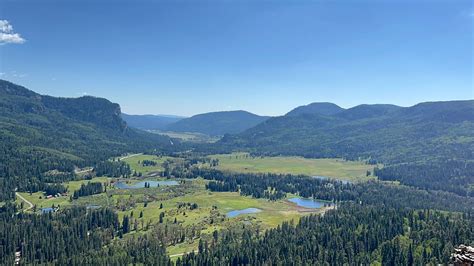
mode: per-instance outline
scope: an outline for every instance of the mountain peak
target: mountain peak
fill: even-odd
[[[316,102],[306,105],[297,107],[286,114],[286,116],[297,116],[305,114],[331,115],[333,115],[345,110],[339,106],[333,103],[327,102]]]

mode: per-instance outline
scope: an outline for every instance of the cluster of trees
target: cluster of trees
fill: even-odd
[[[144,160],[142,161],[141,162],[142,166],[156,166],[157,164],[158,163],[152,160]],[[140,162],[139,163],[140,165]]]
[[[122,177],[130,177],[131,173],[132,173],[130,167],[127,163],[120,161],[104,161],[97,163],[94,167],[94,171],[97,176]]]
[[[14,205],[8,203],[0,208],[0,264],[5,265],[13,265],[15,258],[15,252],[20,252],[20,262],[23,264],[45,264],[60,261],[65,263],[62,265],[71,265],[71,258],[82,255],[85,252],[92,250],[99,250],[111,241],[114,237],[116,232],[119,227],[117,216],[113,211],[108,209],[88,210],[84,208],[74,207],[68,208],[59,212],[40,215],[35,214],[17,213],[18,211]]]
[[[448,262],[453,246],[463,243],[472,243],[474,236],[474,216],[452,216],[429,210],[418,211],[385,207],[380,204],[376,206],[367,206],[350,203],[343,204],[336,210],[329,211],[323,216],[314,216],[302,217],[299,223],[295,225],[286,222],[274,229],[269,230],[262,234],[258,234],[250,230],[245,230],[241,233],[237,233],[231,230],[221,232],[217,238],[217,243],[200,243],[198,252],[187,255],[177,261],[176,265],[327,265],[367,265],[378,262],[384,265],[419,265],[444,263]]]
[[[67,188],[65,187],[61,184],[47,184],[44,189],[44,193],[47,195],[55,195],[59,193],[62,194],[67,192]]]
[[[207,189],[214,192],[220,192],[227,191],[234,192],[239,191],[239,188],[236,182],[228,181],[230,182],[214,181],[209,181],[207,185],[206,183],[206,189]]]
[[[92,195],[97,194],[104,192],[104,189],[102,183],[98,182],[89,182],[86,184],[81,184],[81,186],[79,189],[79,190],[74,191],[73,197],[74,199],[78,199],[80,197]]]
[[[146,235],[141,235],[137,236],[132,236],[120,241],[115,241],[108,245],[101,248],[88,250],[88,251],[80,255],[74,255],[67,259],[59,259],[57,265],[99,265],[103,266],[114,265],[155,265],[170,266],[174,265],[167,254],[166,249],[160,238]]]
[[[354,201],[374,204],[380,202],[388,206],[396,207],[407,206],[414,208],[428,208],[448,210],[469,211],[473,209],[474,203],[474,198],[460,196],[450,192],[421,190],[416,188],[400,185],[391,185],[375,181],[358,184],[346,183],[334,180],[325,180],[312,178],[307,176],[282,174],[230,173],[213,169],[193,167],[186,175],[187,178],[194,178],[201,177],[210,181],[206,188],[215,191],[239,191],[241,195],[251,196],[257,198],[266,198],[272,200],[283,199],[287,193],[298,194],[303,197],[322,199],[336,202],[347,201]]]
[[[466,184],[474,184],[474,161],[454,160],[446,160],[442,162],[412,163],[392,165],[386,166],[380,169],[375,169],[375,175],[379,177],[379,179],[392,181],[397,180],[403,184],[425,189],[438,190],[443,190],[455,193],[462,196],[467,196],[474,197],[474,187]]]

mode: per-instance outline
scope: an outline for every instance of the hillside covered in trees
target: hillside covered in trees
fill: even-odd
[[[392,105],[361,105],[329,115],[313,114],[289,115],[272,118],[240,134],[226,136],[212,148],[204,147],[216,152],[243,150],[259,155],[295,155],[316,158],[332,158],[337,157],[352,160],[364,159],[372,163],[382,163],[386,166],[377,173],[383,180],[398,180],[406,184],[427,188],[448,190],[462,195],[473,194],[470,184],[474,184],[474,176],[472,164],[474,157],[474,100],[465,101],[433,102],[421,103],[411,107],[400,107]],[[442,174],[431,170],[434,164],[443,169]],[[405,169],[410,169],[410,174],[404,175]]]
[[[99,162],[127,152],[150,150],[158,148],[165,150],[171,147],[169,138],[129,128],[120,116],[120,106],[105,99],[87,96],[78,98],[59,98],[41,95],[23,87],[0,79],[0,176],[1,198],[11,198],[14,189],[27,190],[36,187],[45,182],[61,182],[74,176],[73,171],[75,167],[91,166]]]
[[[189,118],[183,119],[166,127],[166,130],[178,132],[195,132],[215,136],[229,134],[236,134],[253,127],[269,118],[268,117],[260,116],[244,111],[223,111],[221,112],[213,112],[196,115]]]
[[[147,130],[165,130],[167,126],[185,118],[185,117],[174,116],[160,115],[133,115],[122,113],[121,115],[122,119],[126,122],[128,126],[140,129]]]

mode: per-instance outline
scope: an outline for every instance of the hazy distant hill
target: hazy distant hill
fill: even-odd
[[[141,151],[160,147],[164,148],[170,145],[169,138],[129,128],[120,115],[120,106],[105,99],[87,96],[78,98],[58,98],[38,94],[23,87],[0,79],[0,181],[6,182],[4,178],[13,178],[7,184],[12,185],[21,178],[28,178],[26,182],[21,182],[16,185],[27,185],[33,183],[34,179],[41,178],[41,174],[52,169],[69,172],[76,166],[90,165],[94,162],[107,159],[111,156],[133,151]]]
[[[341,157],[349,159],[367,158],[387,164],[380,174],[382,178],[392,180],[402,180],[407,184],[438,189],[447,189],[459,194],[474,193],[474,133],[474,100],[464,101],[434,102],[421,103],[411,107],[400,107],[392,105],[362,105],[338,112],[333,115],[307,115],[275,117],[239,134],[223,138],[218,144],[223,150],[248,150],[259,154],[278,155],[297,155],[309,157]],[[426,181],[418,179],[422,172]],[[403,169],[412,169],[406,174]],[[395,165],[399,168],[390,168]]]
[[[166,129],[170,131],[181,132],[196,132],[214,136],[219,135],[239,133],[256,125],[268,119],[268,117],[260,116],[244,111],[223,111],[221,112],[213,112],[196,115],[179,121],[168,126]]]
[[[131,115],[122,113],[122,117],[127,123],[131,127],[147,130],[163,130],[169,125],[185,118],[185,117],[166,115]]]
[[[335,104],[331,103],[323,102],[317,102],[306,105],[297,107],[286,114],[286,116],[296,116],[304,114],[308,115],[309,114],[329,115],[333,115],[337,113],[342,112],[344,109]]]

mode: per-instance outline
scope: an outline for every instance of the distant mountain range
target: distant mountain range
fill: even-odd
[[[451,147],[453,152],[457,152],[455,143],[474,144],[470,138],[474,136],[474,101],[453,101],[449,102],[433,102],[423,103],[410,107],[401,107],[393,105],[361,105],[348,109],[344,109],[332,104],[313,104],[297,108],[283,116],[271,118],[262,123],[239,134],[227,137],[220,142],[238,147],[252,148],[262,153],[275,154],[299,155],[311,157],[343,157],[353,159],[360,157],[375,157],[385,161],[399,161],[406,160],[408,156],[414,160],[422,159],[424,154],[428,152],[429,144],[440,144],[434,146]],[[389,152],[387,148],[399,150],[403,148],[405,152]],[[442,155],[433,150],[429,150],[435,154]]]
[[[329,115],[333,115],[337,113],[342,112],[344,109],[333,103],[321,102],[317,102],[306,105],[297,107],[286,114],[286,116],[298,116],[304,114],[310,114]]]
[[[185,117],[176,116],[172,115],[131,115],[122,113],[122,117],[126,122],[129,126],[140,129],[147,130],[166,130],[166,127],[170,125],[185,118]]]
[[[225,136],[215,144],[187,144],[186,148],[207,153],[245,151],[260,155],[292,155],[316,158],[332,158],[336,157],[354,160],[364,159],[369,163],[383,163],[384,167],[375,173],[381,180],[397,180],[404,184],[422,188],[445,190],[462,195],[474,195],[474,100],[421,103],[411,107],[401,107],[387,104],[361,105],[346,109],[331,103],[315,103],[295,108],[283,116],[277,117],[260,116],[244,111],[215,112],[196,115],[188,118],[158,115],[141,116],[121,114],[120,106],[105,99],[87,96],[78,98],[60,98],[42,95],[7,81],[0,79],[0,186],[11,186],[12,190],[22,183],[31,185],[47,171],[54,170],[69,172],[76,166],[89,166],[96,162],[127,152],[142,152],[147,150],[176,151],[181,142],[171,142],[169,137],[149,133],[135,128],[164,130],[178,132],[194,132],[215,136]]]
[[[372,162],[381,162],[385,164],[384,170],[378,173],[385,180],[401,180],[405,183],[416,186],[447,190],[463,195],[474,192],[474,100],[465,101],[431,102],[421,103],[411,107],[401,107],[393,105],[360,105],[346,110],[331,104],[313,104],[297,108],[284,116],[271,118],[239,134],[226,136],[215,145],[218,152],[247,151],[263,155],[294,155],[318,158],[337,157],[353,160],[368,159]],[[411,179],[410,176],[419,177],[421,171],[427,180]],[[404,169],[412,169],[406,173]]]
[[[197,132],[213,136],[229,134],[234,134],[242,132],[245,130],[255,126],[260,123],[268,119],[268,117],[256,115],[246,111],[224,111],[220,112],[213,112],[196,115],[189,118],[183,119],[166,127],[167,130],[177,132]]]

